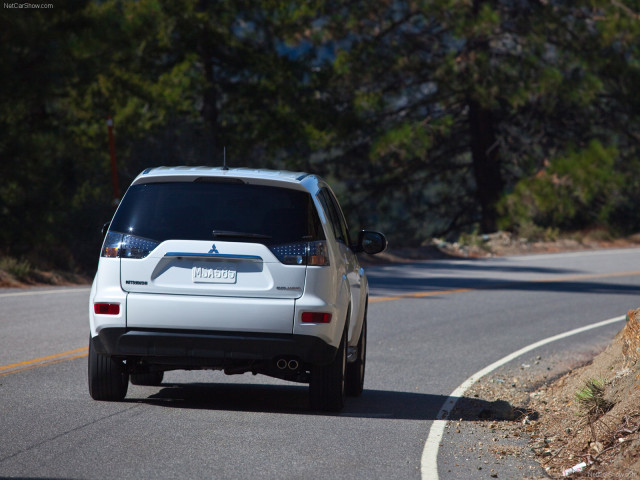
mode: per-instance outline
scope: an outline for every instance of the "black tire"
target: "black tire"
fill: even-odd
[[[162,383],[164,376],[164,372],[160,371],[160,372],[132,373],[130,376],[130,380],[131,384],[141,386],[158,386]]]
[[[346,395],[356,397],[362,394],[364,387],[364,382],[366,362],[367,330],[367,321],[366,310],[359,340],[357,346],[357,358],[355,362],[347,364],[346,371]]]
[[[342,338],[334,359],[331,363],[325,366],[316,366],[311,369],[311,375],[309,391],[310,395],[310,401],[312,410],[319,411],[340,412],[344,406],[345,392],[346,352],[346,329],[343,333]]]
[[[89,393],[94,400],[118,401],[125,399],[128,387],[128,375],[122,362],[117,361],[106,355],[99,354],[95,349],[93,339],[90,339],[89,344],[88,367],[88,379]]]

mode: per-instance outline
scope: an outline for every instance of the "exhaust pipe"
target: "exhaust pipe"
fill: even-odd
[[[280,358],[276,361],[276,365],[279,370],[283,370],[287,369],[293,371],[294,371],[298,370],[300,366],[300,362],[296,359],[291,359],[287,360],[286,358]]]

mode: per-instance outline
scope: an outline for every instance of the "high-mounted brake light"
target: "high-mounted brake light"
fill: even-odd
[[[116,303],[94,303],[94,311],[96,314],[111,315],[118,315],[120,312],[120,304]]]
[[[303,323],[330,323],[332,316],[330,313],[318,312],[303,312],[301,319]]]

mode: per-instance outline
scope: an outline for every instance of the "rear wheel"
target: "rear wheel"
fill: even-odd
[[[162,383],[164,376],[164,372],[160,371],[161,372],[150,372],[130,374],[130,378],[131,384],[141,386],[158,386]]]
[[[357,357],[355,362],[347,364],[346,371],[346,394],[350,396],[360,396],[363,391],[365,373],[366,359],[367,331],[367,319],[366,314],[365,315],[359,340],[357,346]]]
[[[311,406],[312,410],[338,412],[344,407],[345,387],[346,353],[346,329],[343,333],[342,338],[335,357],[331,363],[325,366],[314,366],[311,371],[310,387],[309,389]]]
[[[125,399],[128,387],[128,375],[122,362],[113,359],[109,356],[98,353],[95,348],[93,337],[89,342],[88,369],[88,382],[90,395],[95,400],[117,401]]]

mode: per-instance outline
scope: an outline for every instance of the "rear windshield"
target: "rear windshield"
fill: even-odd
[[[310,195],[306,192],[270,186],[252,185],[241,183],[181,182],[140,184],[129,188],[110,226],[111,231],[127,233],[160,242],[170,239],[236,241],[261,243],[271,245],[324,239],[324,235]],[[248,237],[233,236],[233,232],[248,234]]]

